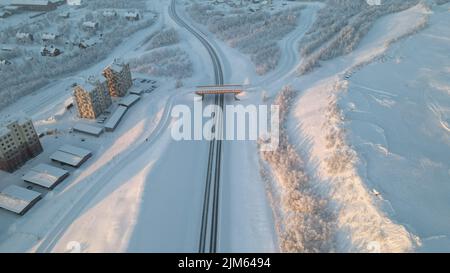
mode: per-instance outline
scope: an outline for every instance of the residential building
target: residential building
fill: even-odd
[[[106,110],[109,108],[112,103],[111,97],[108,90],[108,86],[106,81],[98,78],[90,77],[83,86],[79,85],[75,85],[73,94],[75,103],[78,109],[79,117],[89,119],[95,119]]]
[[[43,33],[41,36],[42,41],[45,42],[55,42],[60,36],[59,34],[51,33]]]
[[[16,40],[19,42],[25,43],[26,42],[30,42],[34,40],[34,38],[32,34],[30,33],[19,32],[17,33],[16,34]]]
[[[105,10],[106,11],[103,11],[102,15],[104,16],[102,17],[110,18],[117,17],[117,12],[114,10]]]
[[[98,38],[94,37],[95,38],[85,39],[87,40],[82,40],[78,43],[78,47],[82,49],[84,49],[95,46],[97,44],[98,40]]]
[[[140,18],[140,16],[138,12],[126,12],[125,14],[125,18],[130,21],[138,21]]]
[[[97,30],[99,26],[98,22],[91,21],[87,21],[82,23],[82,28],[87,31],[93,31]]]
[[[25,118],[21,118],[9,122],[4,126],[0,127],[0,169],[9,172],[13,172],[30,159],[40,154],[43,150],[38,136],[31,120]]]
[[[122,97],[126,95],[129,89],[132,85],[132,78],[129,65],[120,61],[116,60],[111,65],[107,67],[103,70],[103,74],[107,81],[110,95],[114,97]]]
[[[42,47],[40,52],[42,56],[46,56],[55,57],[61,54],[61,51],[57,48],[53,46],[49,46],[51,47]]]

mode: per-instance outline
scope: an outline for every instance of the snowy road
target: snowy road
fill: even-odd
[[[209,252],[214,253],[218,250],[218,240],[220,193],[221,167],[222,153],[222,140],[218,139],[212,139],[209,144],[209,149],[208,158],[204,199],[203,204],[201,230],[199,244],[199,253]],[[224,85],[222,65],[219,58],[213,47],[209,43],[202,35],[191,27],[178,16],[176,10],[176,1],[172,0],[169,8],[171,17],[178,24],[186,29],[200,41],[208,52],[213,64],[215,85]],[[217,131],[222,130],[223,124],[223,119],[219,116],[215,116],[214,121],[215,127]],[[223,108],[224,102],[224,95],[214,95],[214,105],[218,105]]]

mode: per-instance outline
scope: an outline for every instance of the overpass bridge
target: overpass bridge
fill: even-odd
[[[243,85],[204,85],[202,86],[197,86],[196,89],[195,93],[203,98],[204,98],[205,95],[216,95],[229,94],[233,94],[236,100],[239,100],[236,96],[241,93],[242,93],[244,89]]]

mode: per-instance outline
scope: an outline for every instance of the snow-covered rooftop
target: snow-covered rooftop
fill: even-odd
[[[43,33],[42,35],[42,39],[45,40],[55,40],[58,36],[58,34],[52,33]]]
[[[32,35],[29,33],[21,32],[17,32],[19,33],[16,33],[16,38],[23,39],[28,38]]]
[[[30,171],[23,176],[23,180],[32,183],[42,186],[46,188],[53,188],[58,183],[62,181],[68,174],[68,172],[62,169],[54,167],[50,165],[46,164],[39,164],[31,169]]]
[[[98,24],[97,22],[89,21],[85,21],[87,22],[83,22],[82,26],[84,27],[91,28],[97,28]]]
[[[63,145],[63,146],[59,148],[56,152],[51,155],[50,158],[51,159],[55,161],[75,167],[76,167],[80,166],[83,162],[91,156],[91,152],[88,150],[80,148],[70,145]]]
[[[41,197],[40,193],[30,190],[14,185],[10,185],[0,193],[0,207],[18,214],[22,214]]]
[[[77,131],[93,135],[98,136],[103,132],[103,128],[102,128],[95,126],[82,123],[78,123],[72,128],[76,131]]]
[[[83,84],[79,84],[80,87],[87,92],[91,92],[100,84],[104,83],[106,80],[102,77],[94,75],[92,75],[88,77]]]
[[[74,155],[81,157],[85,157],[91,154],[91,151],[66,144],[67,145],[64,145],[57,150]]]
[[[46,0],[13,0],[11,3],[11,5],[43,5],[45,6],[58,1],[52,0],[54,1]]]
[[[107,10],[102,12],[103,16],[108,17],[117,16],[117,12],[112,10]]]
[[[55,161],[57,161],[61,163],[76,167],[77,166],[81,163],[83,159],[81,157],[71,154],[59,151],[57,151],[51,155],[50,158],[51,159]]]
[[[119,103],[119,105],[122,105],[126,107],[130,107],[131,106],[140,99],[140,97],[139,95],[131,94],[122,99]]]
[[[108,130],[114,130],[117,126],[120,121],[126,112],[127,111],[127,107],[120,105],[112,115],[109,119],[105,125],[105,128]]]
[[[108,69],[108,68],[116,72],[118,72],[122,71],[124,66],[125,66],[125,63],[120,59],[116,59],[107,67],[105,68]]]

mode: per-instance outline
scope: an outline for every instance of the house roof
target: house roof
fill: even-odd
[[[54,33],[43,33],[41,37],[42,39],[49,40],[55,40],[58,35]]]
[[[137,12],[129,11],[125,13],[125,16],[135,17],[139,16],[139,13]]]
[[[97,27],[98,23],[96,22],[90,21],[86,21],[85,23],[84,21],[82,25],[86,27],[94,28]]]

